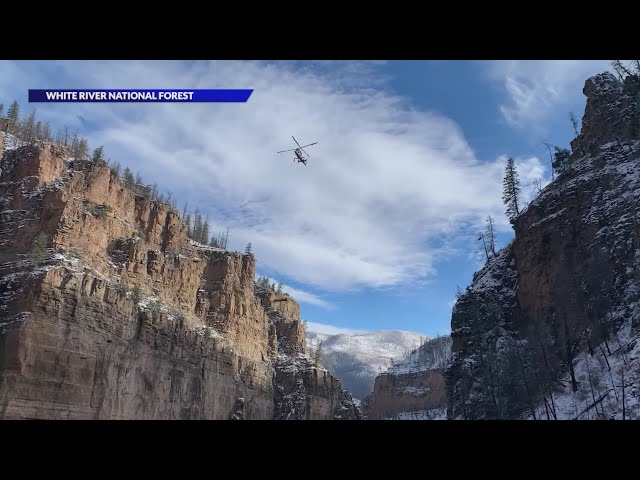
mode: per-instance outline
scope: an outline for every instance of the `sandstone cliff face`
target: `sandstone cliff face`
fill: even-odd
[[[616,352],[607,344],[614,338],[627,354],[635,349],[634,336],[640,321],[640,150],[638,123],[639,104],[637,84],[631,81],[622,83],[610,74],[602,74],[588,80],[584,90],[587,100],[581,135],[573,142],[572,165],[541,193],[514,221],[515,239],[475,276],[472,284],[457,302],[452,316],[453,362],[447,373],[450,418],[556,418],[558,407],[555,399],[566,386],[578,398],[583,389],[594,385],[595,368],[587,362],[614,363]],[[597,394],[588,393],[588,398],[582,400],[586,409],[596,400]],[[585,351],[587,359],[582,373],[578,363]],[[581,407],[577,406],[571,415],[579,416]]]
[[[373,392],[362,401],[363,416],[371,420],[394,419],[409,419],[430,420],[446,418],[447,398],[444,370],[449,361],[451,352],[451,337],[443,336],[428,340],[406,358],[392,366],[389,370],[377,376],[375,380]]]
[[[265,309],[264,301],[254,294],[255,261],[252,256],[231,253],[197,244],[189,240],[176,212],[116,178],[106,165],[68,160],[62,150],[48,144],[7,149],[1,162],[0,192],[0,418],[190,419],[275,418],[276,361],[284,335],[290,335],[291,352],[302,351],[295,345],[305,341],[297,303],[290,298]],[[308,395],[320,408],[313,410],[312,418],[334,419],[334,394],[319,387]],[[45,233],[46,253],[35,266],[31,245]],[[278,328],[266,312],[279,309],[289,328]]]
[[[375,380],[373,393],[363,402],[363,414],[370,420],[395,419],[439,419],[446,418],[446,390],[445,381],[442,369],[434,369],[421,372],[414,372],[402,374],[383,373],[377,376]]]

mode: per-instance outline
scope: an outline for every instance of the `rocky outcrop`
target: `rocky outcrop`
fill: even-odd
[[[305,331],[300,318],[300,312],[299,305],[288,294],[281,294],[270,291],[258,291],[258,295],[271,323],[275,329],[275,336],[278,340],[278,351],[290,355],[296,355],[305,351]]]
[[[329,418],[340,420],[361,420],[361,413],[350,394],[343,389],[339,381],[325,369],[315,364],[307,357],[301,354],[293,356],[284,354],[279,356],[276,365],[275,418],[279,420],[317,420]]]
[[[282,376],[277,374],[277,355],[303,351],[304,331],[299,321],[299,306],[290,296],[282,303],[273,295],[266,301],[254,293],[255,261],[252,255],[235,254],[190,241],[176,211],[152,199],[145,187],[127,185],[104,164],[69,160],[64,149],[41,144],[7,150],[1,161],[0,200],[0,418],[139,419],[264,419],[276,418],[276,390]],[[340,383],[328,373],[324,379],[304,385],[313,406],[305,418],[334,419],[341,391]]]
[[[298,304],[287,294],[276,293],[270,290],[261,290],[257,293],[272,325],[277,344],[274,348],[277,353],[275,364],[276,377],[275,398],[275,418],[281,420],[316,420],[330,418],[345,420],[361,419],[361,412],[352,397],[335,377],[320,365],[316,365],[305,353],[305,330],[300,319],[300,310]]]
[[[364,399],[362,403],[363,415],[370,420],[397,419],[446,419],[447,399],[444,370],[450,358],[451,348],[451,338],[447,335],[428,340],[404,359],[394,365],[387,371],[378,375],[375,379],[373,392]]]
[[[627,337],[629,352],[634,348],[633,338],[640,321],[640,141],[637,79],[621,82],[608,73],[587,80],[584,91],[587,101],[581,134],[572,144],[574,150],[569,166],[514,220],[515,239],[474,276],[473,283],[457,301],[452,316],[453,362],[446,375],[450,418],[526,418],[557,417],[559,391],[566,387],[578,398],[583,390],[587,397],[577,401],[590,411],[598,411],[598,406],[588,408],[597,398],[593,371],[587,366],[583,375],[577,365],[584,351],[590,359],[598,359],[605,367],[614,363],[616,351],[607,344],[615,337],[621,346]]]
[[[591,78],[586,81],[583,91],[588,100],[586,105],[580,134],[571,143],[572,149],[580,155],[584,155],[589,152],[596,153],[600,146],[613,141],[620,141],[640,138],[640,80],[634,76],[628,76],[623,83],[610,73],[602,73]]]
[[[410,372],[402,374],[384,373],[377,376],[375,380],[373,393],[363,401],[363,414],[370,420],[395,419],[399,418],[433,419],[446,417],[447,396],[443,369],[433,369],[420,372]]]

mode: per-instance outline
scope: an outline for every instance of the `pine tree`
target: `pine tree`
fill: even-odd
[[[181,218],[184,223],[187,213],[188,204],[189,203],[185,202],[182,213]]]
[[[121,167],[120,163],[116,161],[116,162],[113,163],[112,170],[113,173],[116,178],[119,178],[120,174]]]
[[[192,235],[191,237],[194,241],[199,242],[201,238],[202,232],[202,218],[198,210],[197,209],[194,215],[194,222],[193,226]]]
[[[257,289],[265,291],[270,289],[270,285],[269,280],[267,277],[261,277],[257,280],[256,285]]]
[[[317,346],[314,353],[314,357],[313,360],[316,366],[319,366],[320,364],[321,359],[323,350],[323,341],[320,341]]]
[[[34,139],[39,140],[37,139],[42,139],[42,123],[41,121],[37,121],[35,125],[34,132]]]
[[[185,218],[184,223],[186,227],[186,233],[188,238],[192,238],[191,218],[191,214],[189,213],[187,213]]]
[[[0,102],[0,119],[2,116],[4,108],[4,104]]]
[[[277,286],[276,292],[279,294],[282,294],[283,292],[283,287],[284,287],[282,283],[280,282]]]
[[[221,243],[220,247],[226,250],[228,242],[229,232],[229,228],[227,228],[224,237],[224,239],[222,239],[222,234],[221,236],[221,240],[223,240],[219,243]]]
[[[203,223],[201,237],[199,241],[206,246],[209,242],[209,228],[208,217],[206,217]]]
[[[82,138],[78,141],[78,145],[76,155],[78,156],[74,157],[79,160],[83,160],[87,157],[88,153],[88,143],[86,139]]]
[[[104,160],[104,152],[103,154],[104,146],[100,146],[95,149],[94,150],[92,156],[92,161],[97,163],[99,162],[103,162]]]
[[[133,174],[132,174],[131,170],[127,167],[126,167],[123,173],[123,179],[126,183],[133,184],[134,180]]]
[[[154,183],[152,187],[151,194],[151,198],[152,200],[156,200],[157,198],[157,184]]]
[[[142,185],[143,181],[140,173],[138,172],[136,175],[135,180],[135,184],[138,185]]]
[[[20,108],[18,103],[15,99],[10,105],[7,112],[7,115],[9,130],[13,134],[19,123],[20,113]]]
[[[79,139],[77,130],[76,130],[73,137],[71,144],[71,151],[76,153],[79,142]],[[75,153],[74,156],[75,158]]]
[[[555,149],[553,165],[553,168],[556,172],[561,173],[565,172],[571,165],[570,159],[571,153],[568,149],[554,147]]]
[[[252,255],[252,245],[250,241],[246,246],[245,249],[245,255],[253,256]]]
[[[520,213],[518,203],[519,203],[520,189],[520,182],[513,158],[509,158],[505,170],[505,174],[503,182],[503,201],[507,208],[506,213],[509,219],[512,220]]]
[[[486,226],[484,236],[487,246],[487,251],[494,257],[496,253],[495,248],[496,243],[495,238],[495,226],[493,218],[489,214],[486,219]]]

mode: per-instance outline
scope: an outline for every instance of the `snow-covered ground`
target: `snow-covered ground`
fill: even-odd
[[[438,409],[434,409],[424,410],[409,412],[404,412],[394,417],[386,418],[384,420],[447,420],[447,408],[440,408]]]
[[[631,328],[630,321],[619,332],[607,341],[608,345],[603,342],[594,352],[592,357],[587,351],[579,354],[574,368],[578,387],[577,392],[573,393],[570,376],[565,374],[563,391],[559,392],[548,398],[546,408],[544,402],[535,408],[537,420],[596,419],[640,419],[640,370],[637,365],[640,360],[640,332]]]

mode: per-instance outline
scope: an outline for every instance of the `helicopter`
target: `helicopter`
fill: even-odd
[[[303,163],[306,167],[308,159],[311,156],[303,149],[316,144],[319,142],[315,142],[304,146],[301,146],[297,140],[292,136],[293,140],[298,146],[298,148],[280,151],[276,153],[284,153],[288,152],[293,151],[295,155],[293,159],[294,162]],[[306,156],[306,159],[303,154],[303,152]]]

